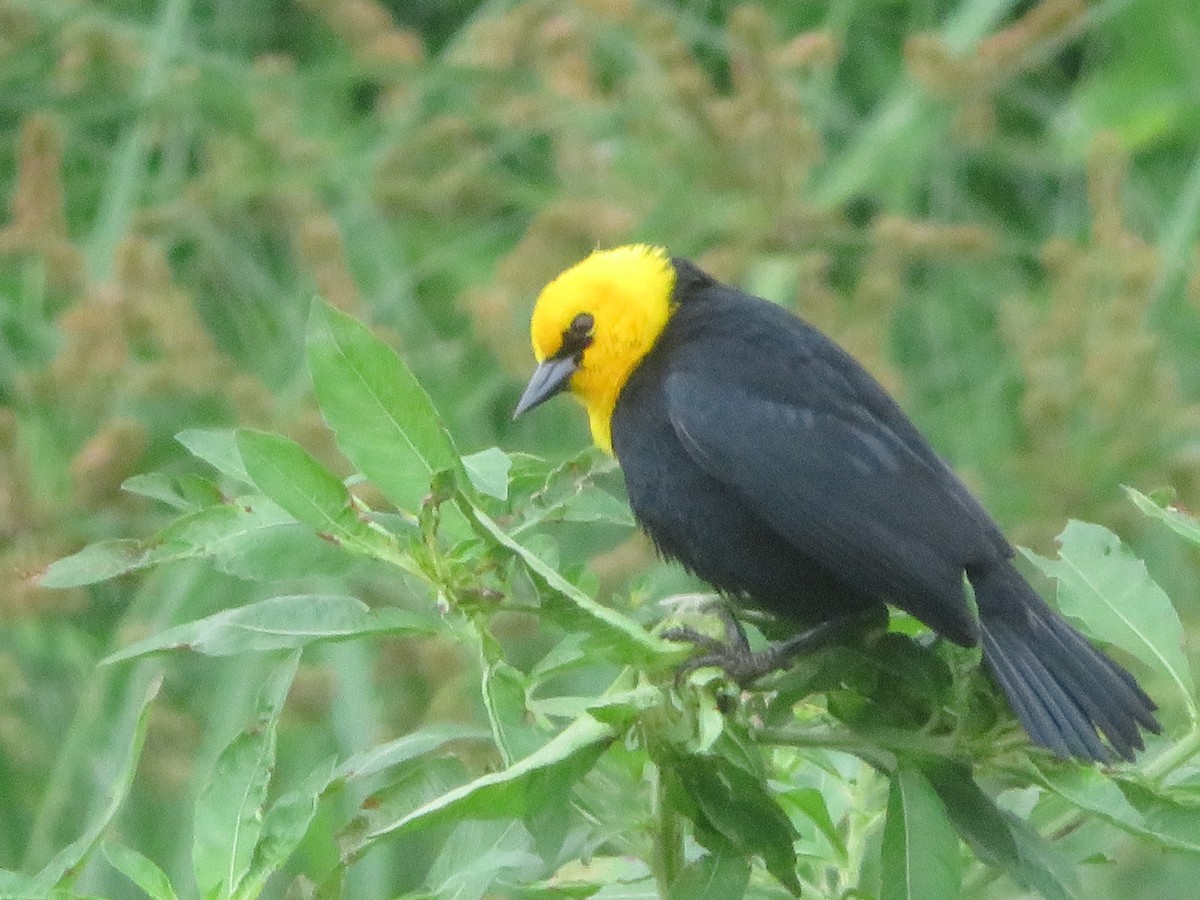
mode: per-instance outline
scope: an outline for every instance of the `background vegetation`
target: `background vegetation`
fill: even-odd
[[[762,896],[783,889],[789,866],[816,897],[893,891],[909,857],[944,896],[960,883],[982,895],[1186,897],[1200,878],[1195,722],[1188,670],[1196,621],[1197,560],[1189,520],[1129,502],[1122,484],[1198,508],[1200,364],[1200,9],[1174,0],[744,3],[631,0],[411,3],[365,0],[0,0],[0,432],[0,867],[44,880],[0,879],[13,896],[61,882],[80,894],[135,897],[168,879],[181,896],[255,896],[260,874],[269,896],[344,883],[347,897],[612,891],[723,896],[746,882]],[[672,655],[629,624],[662,619],[661,597],[697,589],[632,533],[612,468],[589,451],[583,418],[565,401],[513,425],[508,418],[530,364],[525,322],[539,286],[592,248],[632,240],[659,242],[725,278],[794,308],[844,343],[889,386],[1018,542],[1049,558],[1069,518],[1102,523],[1136,549],[1184,619],[1183,655],[1169,610],[1142,645],[1084,621],[1125,652],[1167,647],[1168,659],[1130,663],[1161,702],[1167,733],[1140,768],[1114,780],[1025,755],[1002,713],[975,701],[969,660],[904,640],[895,659],[930,672],[888,735],[861,729],[897,702],[867,662],[841,681],[814,672],[720,724],[729,699],[718,682],[695,681],[663,707]],[[417,467],[390,469],[389,447],[406,434],[372,433],[353,376],[330,349],[349,346],[407,394],[393,399],[418,435]],[[836,689],[803,705],[801,720],[841,722],[831,749],[806,746],[810,730],[761,751],[750,738],[813,684]],[[344,519],[318,529],[288,490],[339,500],[320,466],[347,478],[385,543]],[[245,607],[268,634],[300,615],[306,638],[249,643],[226,630],[168,633],[168,628]],[[1163,609],[1143,570],[1122,548],[1110,588],[1139,609]],[[1062,551],[1095,575],[1116,538],[1075,525]],[[410,829],[387,829],[461,783],[476,789]],[[116,541],[58,571],[55,590],[38,583],[50,562],[95,541]],[[937,766],[969,759],[997,807]],[[128,646],[196,650],[96,665]],[[524,796],[569,796],[572,816],[559,820]],[[965,834],[956,807],[1014,837]],[[304,615],[268,604],[286,594],[307,594]],[[515,596],[539,614],[499,612],[487,604]],[[622,611],[614,623],[586,604],[591,595]],[[240,831],[272,809],[266,839]],[[243,495],[253,522],[219,511]],[[728,807],[695,805],[734,783]],[[313,643],[300,659],[265,653]],[[470,779],[507,771],[495,790]],[[543,765],[511,772],[533,750]],[[335,310],[372,324],[374,339]]]

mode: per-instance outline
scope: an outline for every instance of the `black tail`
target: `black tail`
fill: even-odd
[[[1153,714],[1157,707],[1126,670],[1098,650],[1043,601],[1011,564],[1005,563],[982,573],[969,572],[979,612],[984,661],[1007,697],[1011,707],[1033,740],[1060,756],[1110,762],[1114,753],[1127,760],[1144,747],[1139,727],[1158,734],[1161,727]]]

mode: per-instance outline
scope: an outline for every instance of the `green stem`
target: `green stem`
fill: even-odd
[[[838,877],[837,896],[846,896],[859,881],[868,849],[868,840],[880,816],[879,805],[873,795],[877,792],[881,779],[871,768],[863,767],[848,786],[852,798],[850,811],[846,818],[847,823],[845,840],[846,856]]]
[[[800,748],[818,748],[846,752],[883,771],[890,772],[896,767],[898,754],[920,754],[944,758],[958,758],[949,740],[896,729],[873,729],[870,733],[862,734],[846,729],[828,728],[807,728],[795,726],[775,726],[756,729],[754,735],[759,743]]]
[[[652,867],[660,896],[668,896],[670,887],[676,880],[684,864],[683,829],[680,819],[666,796],[666,788],[661,768],[656,766],[654,778],[653,808],[654,824]]]
[[[1200,725],[1194,724],[1191,730],[1182,738],[1166,751],[1146,766],[1144,770],[1147,777],[1154,781],[1159,781],[1200,752]]]

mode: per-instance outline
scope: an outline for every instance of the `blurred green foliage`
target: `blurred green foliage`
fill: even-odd
[[[595,246],[644,239],[696,258],[714,274],[792,307],[840,340],[882,378],[1018,541],[1048,554],[1067,517],[1106,522],[1136,545],[1195,630],[1196,553],[1145,525],[1119,487],[1172,491],[1180,506],[1200,509],[1196,403],[1200,382],[1200,9],[1170,0],[746,3],[623,0],[421,3],[339,0],[0,0],[0,376],[0,867],[36,871],[82,832],[123,768],[152,669],[94,666],[107,653],[166,628],[273,594],[238,567],[188,559],[98,585],[51,591],[34,583],[49,562],[95,540],[145,538],[166,521],[163,505],[120,486],[135,473],[164,472],[189,504],[209,490],[176,433],[247,425],[287,434],[340,476],[351,473],[312,401],[303,337],[314,293],[373,325],[418,377],[463,452],[497,446],[567,460],[588,442],[582,418],[567,402],[514,425],[508,419],[529,363],[526,318],[540,285]],[[481,663],[455,641],[437,637],[324,645],[303,658],[279,731],[279,766],[301,774],[432,721],[474,719]],[[173,656],[144,724],[145,746],[118,824],[125,842],[176,877],[191,868],[190,810],[218,755],[251,715],[270,664],[256,655],[207,660]],[[560,525],[558,567],[635,605],[691,585],[605,514]],[[1147,853],[1085,876],[1113,896],[1174,896],[1197,877],[1195,858],[1179,853],[1159,869]],[[392,574],[346,567],[296,533],[310,591],[351,582],[372,605],[395,598]],[[515,663],[530,667],[546,648],[523,616],[496,626]],[[376,896],[397,865],[375,852],[353,870],[350,896]],[[303,848],[315,871],[337,855],[327,842],[337,814],[324,810]],[[566,495],[589,478],[619,492],[614,474],[588,457],[553,483]],[[533,464],[512,474],[515,492],[546,481]],[[353,491],[372,508],[388,507],[377,486],[360,482]]]

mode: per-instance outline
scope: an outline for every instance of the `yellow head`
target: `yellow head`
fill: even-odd
[[[631,372],[654,345],[669,317],[676,273],[665,250],[647,245],[631,245],[597,252],[560,274],[542,290],[535,305],[531,323],[532,346],[539,364],[513,416],[518,415],[567,387],[584,403],[595,443],[611,454],[611,418],[616,401]]]

